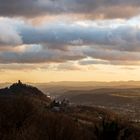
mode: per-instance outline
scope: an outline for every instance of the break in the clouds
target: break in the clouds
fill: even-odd
[[[107,61],[105,63],[118,65],[121,64],[138,64],[140,60],[140,28],[138,23],[133,19],[121,21],[117,20],[107,21],[109,20],[103,21],[96,21],[62,22],[64,21],[45,23],[38,26],[33,26],[33,25],[21,20],[17,20],[5,18],[0,18],[0,27],[3,32],[0,32],[0,63],[31,63],[29,64],[36,63],[63,63],[69,61],[79,61],[90,58],[93,59],[97,59],[102,60],[95,63],[105,64],[104,63],[103,61]],[[82,65],[84,63],[78,63]]]
[[[79,15],[88,18],[126,18],[138,15],[140,11],[140,1],[138,0],[0,0],[0,15],[3,16],[12,16],[10,17],[16,16],[29,17],[33,17],[45,15],[55,15],[74,14]]]

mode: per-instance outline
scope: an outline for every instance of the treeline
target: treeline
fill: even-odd
[[[53,112],[46,107],[42,105],[43,106],[39,105],[35,101],[30,98],[22,97],[14,97],[16,98],[8,99],[0,99],[0,140],[139,140],[140,138],[140,133],[139,128],[136,127],[126,122],[124,123],[118,120],[111,120],[108,118],[102,118],[100,122],[94,122],[91,124],[82,123],[75,119],[65,113]]]

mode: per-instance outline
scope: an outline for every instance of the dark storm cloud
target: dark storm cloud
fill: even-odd
[[[134,16],[140,13],[140,1],[138,0],[0,0],[0,15],[3,16],[15,16],[34,17],[44,15],[53,15],[67,14],[69,13],[82,15],[88,18],[97,18],[101,17],[108,18],[113,18],[118,17],[125,18]]]

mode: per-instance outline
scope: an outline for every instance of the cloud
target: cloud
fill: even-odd
[[[72,62],[65,62],[67,63],[63,62],[65,63],[54,63],[53,65],[49,63],[45,63],[27,64],[28,63],[24,64],[14,63],[12,65],[10,64],[0,64],[0,71],[20,71],[18,70],[27,71],[41,71],[39,70],[43,71],[47,71],[45,70],[50,71],[75,71],[82,70],[82,68],[80,67],[81,66]]]
[[[135,67],[121,67],[121,69],[126,70],[130,70],[130,71],[138,69]]]
[[[101,60],[97,62],[81,62],[81,65],[84,65],[84,63],[92,64],[92,63],[120,65],[124,64],[128,65],[129,64],[137,64],[140,60],[140,30],[139,23],[132,19],[125,21],[125,20],[121,22],[116,20],[95,21],[77,22],[69,22],[69,23],[61,21],[57,22],[52,22],[37,26],[34,26],[25,22],[21,20],[17,20],[2,18],[0,24],[0,28],[3,28],[5,31],[2,32],[0,38],[0,63],[31,63],[29,64],[36,63],[62,63],[70,61],[77,61],[88,58]],[[6,30],[7,27],[10,30]],[[3,36],[5,36],[3,41]]]
[[[10,64],[0,64],[0,71],[13,70],[20,70],[29,71],[27,70],[31,71],[29,70],[34,70],[38,68],[39,67],[41,67],[37,64],[38,65],[30,64],[24,64],[20,65],[22,64],[13,63],[12,65]]]
[[[78,64],[82,66],[86,66],[90,65],[88,66],[93,65],[117,65],[115,66],[120,65],[129,66],[133,66],[138,65],[136,66],[140,65],[140,61],[127,60],[123,61],[124,60],[120,61],[122,60],[108,60],[96,59],[92,58],[94,59],[86,60],[81,60],[77,63],[80,63]]]
[[[68,62],[70,63],[64,63],[60,64],[57,66],[57,70],[63,70],[64,72],[64,70],[68,71],[68,70],[72,71],[75,70],[73,71],[78,70],[82,70],[82,68],[78,65],[71,62],[72,63]]]
[[[103,64],[109,64],[109,61],[105,61],[93,59],[89,60],[83,60],[79,61],[80,66],[81,65],[86,65],[84,66],[89,65]]]
[[[139,25],[137,22],[135,25],[131,25],[131,20],[125,21],[122,24],[116,21],[112,20],[111,23],[108,21],[97,22],[95,21],[85,23],[81,21],[80,25],[78,22],[69,23],[65,22],[56,22],[48,23],[38,26],[34,26],[26,23],[20,20],[15,21],[11,19],[4,19],[6,18],[2,19],[1,18],[0,27],[3,31],[0,36],[0,46],[6,45],[8,46],[9,45],[13,46],[25,44],[29,45],[36,44],[41,44],[44,48],[57,49],[68,50],[70,45],[71,46],[90,46],[95,48],[99,48],[112,50],[127,51],[135,52],[140,51],[140,30]],[[86,25],[81,25],[84,24]]]
[[[11,25],[14,24],[11,22],[13,22],[12,20],[4,19],[5,20],[1,19],[0,20],[0,30],[1,28],[0,35],[0,44],[1,46],[6,45],[11,45],[15,46],[13,45],[18,45],[22,44],[22,40],[21,37],[15,29],[15,26]]]
[[[94,58],[103,60],[116,61],[125,61],[123,62],[128,61],[140,61],[140,57],[139,52],[124,52],[126,51],[121,52],[123,51],[113,50],[98,49],[92,48],[87,48],[84,50],[84,54],[87,56]]]
[[[138,0],[69,0],[71,1],[65,0],[17,0],[0,0],[0,15],[3,16],[13,16],[34,17],[38,16],[47,15],[58,15],[71,14],[82,15],[83,17],[90,18],[126,18],[138,15],[140,11],[140,1]]]
[[[112,50],[127,51],[135,52],[140,51],[140,29],[138,25],[139,24],[134,25],[130,25],[127,21],[123,24],[117,25],[115,22],[111,24],[115,26],[113,27],[106,25],[103,22],[102,25],[97,25],[99,24],[95,22],[91,22],[89,25],[83,26],[76,23],[70,23],[68,24],[64,22],[61,22],[51,23],[37,27],[29,26],[21,26],[18,31],[19,32],[24,44],[40,44],[45,47],[43,48],[58,49],[66,50],[71,46],[90,46],[95,48],[99,48]]]
[[[78,53],[73,51],[69,51],[64,53],[63,51],[57,50],[51,50],[45,49],[47,50],[41,50],[37,51],[29,50],[28,51],[24,50],[23,52],[0,52],[0,63],[46,63],[44,62],[53,63],[59,63],[72,60],[75,61],[73,60],[78,60],[84,58],[84,55],[82,53]]]

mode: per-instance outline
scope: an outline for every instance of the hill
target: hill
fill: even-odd
[[[37,140],[140,140],[140,127],[138,123],[133,123],[129,121],[126,117],[122,117],[113,112],[109,110],[97,107],[91,107],[80,105],[65,105],[62,109],[58,110],[59,106],[62,102],[57,102],[56,104],[52,101],[45,95],[39,90],[35,87],[24,84],[19,81],[19,82],[12,85],[8,88],[0,89],[0,140],[32,140],[30,139]]]
[[[21,96],[34,99],[38,100],[47,101],[45,102],[50,102],[50,98],[48,97],[41,91],[37,88],[29,85],[23,84],[20,80],[16,83],[15,83],[8,87],[1,89],[0,90],[0,99],[4,99],[2,100],[6,99],[19,97]]]

